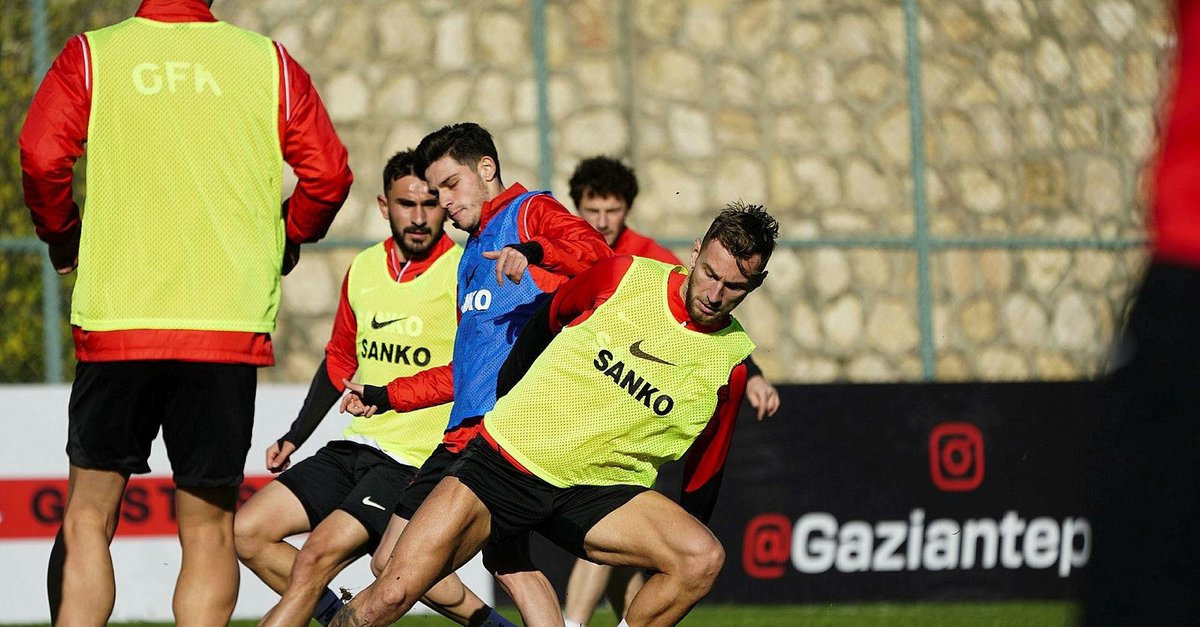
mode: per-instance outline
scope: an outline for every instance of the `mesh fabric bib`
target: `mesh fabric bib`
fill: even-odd
[[[274,45],[269,39],[224,23],[166,23],[134,18],[88,34],[94,77],[88,141],[88,196],[82,219],[79,273],[72,304],[71,322],[89,331],[140,328],[272,332],[278,304],[284,232],[280,209],[282,160],[278,132],[279,67]]]
[[[356,351],[358,363],[357,378],[364,384],[385,385],[394,378],[411,375],[431,367],[451,363],[456,325],[456,269],[463,250],[458,245],[447,251],[424,273],[414,280],[398,283],[390,276],[385,243],[379,243],[356,256],[349,273],[347,291],[357,324]],[[419,467],[441,440],[452,406],[445,404],[410,412],[387,412],[368,418],[354,417],[344,434],[349,440],[358,435],[375,441],[382,449],[410,465]]]
[[[555,486],[634,484],[652,487],[660,464],[680,457],[708,423],[716,408],[718,389],[727,384],[732,369],[755,348],[736,320],[718,332],[707,334],[683,328],[669,311],[666,285],[673,266],[636,257],[614,294],[583,322],[564,329],[542,353],[525,376],[484,418],[487,430],[501,446],[531,472]]]

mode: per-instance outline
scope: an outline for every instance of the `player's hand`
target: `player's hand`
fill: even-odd
[[[78,265],[79,238],[70,238],[66,242],[58,244],[50,244],[48,252],[51,262],[57,273],[61,275],[66,275],[73,271]]]
[[[498,285],[503,285],[503,279],[506,275],[513,283],[517,284],[521,282],[523,275],[529,264],[527,257],[519,251],[509,246],[496,251],[486,251],[482,253],[485,259],[497,260],[496,271],[496,278]]]
[[[289,441],[283,440],[282,444],[278,441],[271,444],[266,451],[266,468],[269,472],[276,474],[286,470],[290,465],[290,457],[296,449],[296,445]]]
[[[341,413],[349,413],[356,416],[371,417],[378,411],[378,407],[373,405],[367,405],[363,400],[364,385],[343,379],[343,383],[347,391],[341,402],[340,409]]]
[[[295,267],[298,263],[300,259],[301,249],[301,245],[290,240],[286,240],[284,250],[281,270],[281,274],[285,276],[289,274]]]
[[[748,380],[746,386],[746,396],[751,406],[757,410],[757,420],[761,421],[766,416],[773,416],[779,408],[780,398],[777,390],[763,375],[757,374]]]

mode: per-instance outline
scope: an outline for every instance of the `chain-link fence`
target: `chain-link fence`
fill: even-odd
[[[484,2],[465,20],[441,2],[399,1],[261,3],[245,1],[214,6],[218,15],[281,40],[310,70],[354,159],[370,163],[335,228],[336,242],[305,256],[304,276],[287,278],[276,343],[279,366],[265,378],[304,381],[321,355],[342,272],[354,250],[372,242],[373,163],[446,120],[399,87],[422,85],[421,94],[460,99],[457,109],[493,128],[514,171],[538,172],[542,188],[560,184],[583,151],[621,152],[637,169],[646,189],[636,214],[638,224],[682,253],[706,221],[696,208],[748,191],[779,215],[785,231],[766,286],[745,303],[741,316],[760,346],[757,356],[769,374],[783,382],[1081,378],[1096,375],[1144,259],[1141,229],[1143,173],[1154,144],[1154,117],[1172,44],[1168,11],[1157,3],[976,3],[965,0],[849,0],[843,3],[647,3],[631,0]],[[10,148],[0,169],[0,382],[59,380],[72,374],[65,312],[71,280],[49,273],[21,198],[16,138],[39,73],[70,35],[124,18],[135,10],[133,0],[29,0],[0,7],[0,136]],[[502,40],[514,58],[470,73],[471,55],[490,50],[495,25],[523,26],[521,40]],[[511,93],[511,112],[487,98],[518,77],[533,88]],[[370,17],[377,13],[406,21],[414,37],[400,38]],[[466,52],[439,44],[440,34],[476,36]],[[381,104],[362,105],[358,89],[379,91]],[[408,117],[394,122],[376,111],[399,108]],[[440,63],[460,64],[450,73],[428,69]],[[77,165],[77,194],[84,194],[83,168]]]

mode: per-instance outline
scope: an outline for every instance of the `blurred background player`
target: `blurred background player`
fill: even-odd
[[[604,563],[648,568],[654,573],[634,598],[621,625],[674,625],[708,592],[724,561],[722,546],[702,522],[711,512],[710,490],[699,486],[718,479],[726,449],[716,434],[735,419],[745,379],[744,359],[755,347],[730,312],[763,281],[779,227],[762,208],[731,205],[693,245],[691,273],[650,259],[627,256],[606,259],[563,286],[526,326],[500,374],[501,398],[485,417],[477,436],[422,506],[400,538],[387,569],[336,616],[333,625],[384,625],[404,614],[428,586],[479,551],[487,542],[503,542],[534,529],[571,553]],[[652,489],[659,466],[688,452],[683,507]]]
[[[404,526],[473,436],[483,415],[495,405],[497,372],[527,320],[559,285],[611,253],[601,237],[584,221],[575,216],[546,192],[531,192],[518,183],[504,187],[496,146],[487,130],[474,123],[461,123],[444,127],[424,138],[416,150],[429,185],[454,224],[469,235],[458,274],[460,322],[455,340],[453,364],[395,380],[383,387],[347,383],[352,393],[343,402],[342,409],[361,416],[388,409],[406,411],[454,400],[443,443],[435,449],[403,496],[374,560],[380,569]],[[484,554],[485,565],[517,605],[527,625],[562,624],[557,598],[547,579],[530,563],[527,535],[505,545],[490,547]]]
[[[227,624],[237,598],[239,573],[234,547],[233,516],[252,431],[257,367],[273,365],[271,337],[280,299],[280,275],[296,263],[300,243],[321,239],[347,196],[352,179],[346,155],[307,73],[271,39],[216,20],[203,0],[143,0],[134,18],[71,38],[53,63],[33,99],[19,139],[26,204],[59,274],[80,268],[72,299],[71,319],[78,363],[69,404],[69,500],[49,564],[48,588],[52,620],[62,624],[104,624],[114,608],[115,580],[109,546],[116,528],[122,496],[130,474],[147,472],[151,443],[161,427],[176,483],[175,506],[183,557],[172,608],[180,624]],[[88,143],[86,213],[72,203],[72,168]],[[284,161],[294,169],[299,181],[281,210],[281,174]]]
[[[457,267],[462,251],[444,232],[445,213],[418,174],[415,155],[408,150],[392,156],[383,170],[384,193],[377,198],[380,214],[391,226],[392,237],[358,254],[345,276],[330,341],[298,416],[288,432],[266,450],[266,467],[272,473],[284,472],[245,503],[234,520],[239,558],[283,599],[263,618],[263,624],[307,624],[310,615],[324,625],[342,605],[337,594],[325,588],[335,575],[360,556],[375,550],[403,489],[439,441],[451,408],[445,404],[403,414],[389,412],[369,418],[354,417],[341,440],[331,442],[290,470],[290,456],[304,443],[343,393],[342,380],[358,373],[359,380],[382,384],[400,376],[450,362],[457,319],[455,285]],[[461,624],[486,625],[492,611],[453,575],[430,594],[430,604]],[[312,531],[300,551],[284,540],[287,536]]]
[[[596,156],[582,160],[569,178],[569,192],[578,214],[603,235],[615,255],[636,255],[675,265],[683,264],[669,249],[628,226],[627,219],[640,188],[634,171],[619,160],[603,156]],[[635,569],[615,569],[580,559],[575,562],[568,582],[564,607],[565,627],[584,627],[590,620],[601,598],[606,595],[616,616],[620,618],[629,602],[644,583],[643,575]],[[779,395],[773,384],[767,379],[751,357],[746,362],[748,377],[745,397],[757,411],[758,419],[774,414],[779,406]]]
[[[1152,257],[1123,334],[1114,352],[1115,370],[1107,382],[1097,452],[1094,516],[1095,539],[1085,587],[1085,625],[1200,625],[1200,428],[1200,248],[1200,3],[1184,0],[1176,3],[1178,46],[1176,83],[1167,104],[1167,122],[1155,175],[1149,230],[1152,236]]]

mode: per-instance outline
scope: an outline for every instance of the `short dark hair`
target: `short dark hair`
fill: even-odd
[[[421,179],[424,178],[423,169],[418,169],[418,160],[415,151],[410,149],[395,153],[387,162],[383,171],[383,186],[385,197],[393,181],[411,175]]]
[[[621,198],[631,208],[639,190],[637,179],[632,169],[617,159],[604,156],[597,156],[583,160],[577,167],[569,180],[570,196],[577,208],[584,196],[615,196]]]
[[[703,237],[701,247],[705,247],[713,239],[719,241],[725,249],[737,259],[741,269],[743,261],[747,261],[756,256],[761,256],[761,266],[757,271],[745,273],[757,284],[765,277],[765,267],[775,247],[775,241],[778,236],[778,222],[768,214],[762,205],[748,205],[738,200],[730,204],[718,214]]]
[[[497,179],[500,173],[500,163],[494,141],[490,133],[478,124],[470,122],[463,122],[458,124],[448,125],[424,137],[415,150],[418,160],[418,165],[423,173],[429,165],[445,156],[449,156],[461,165],[475,166],[484,156],[492,158],[496,165]]]

